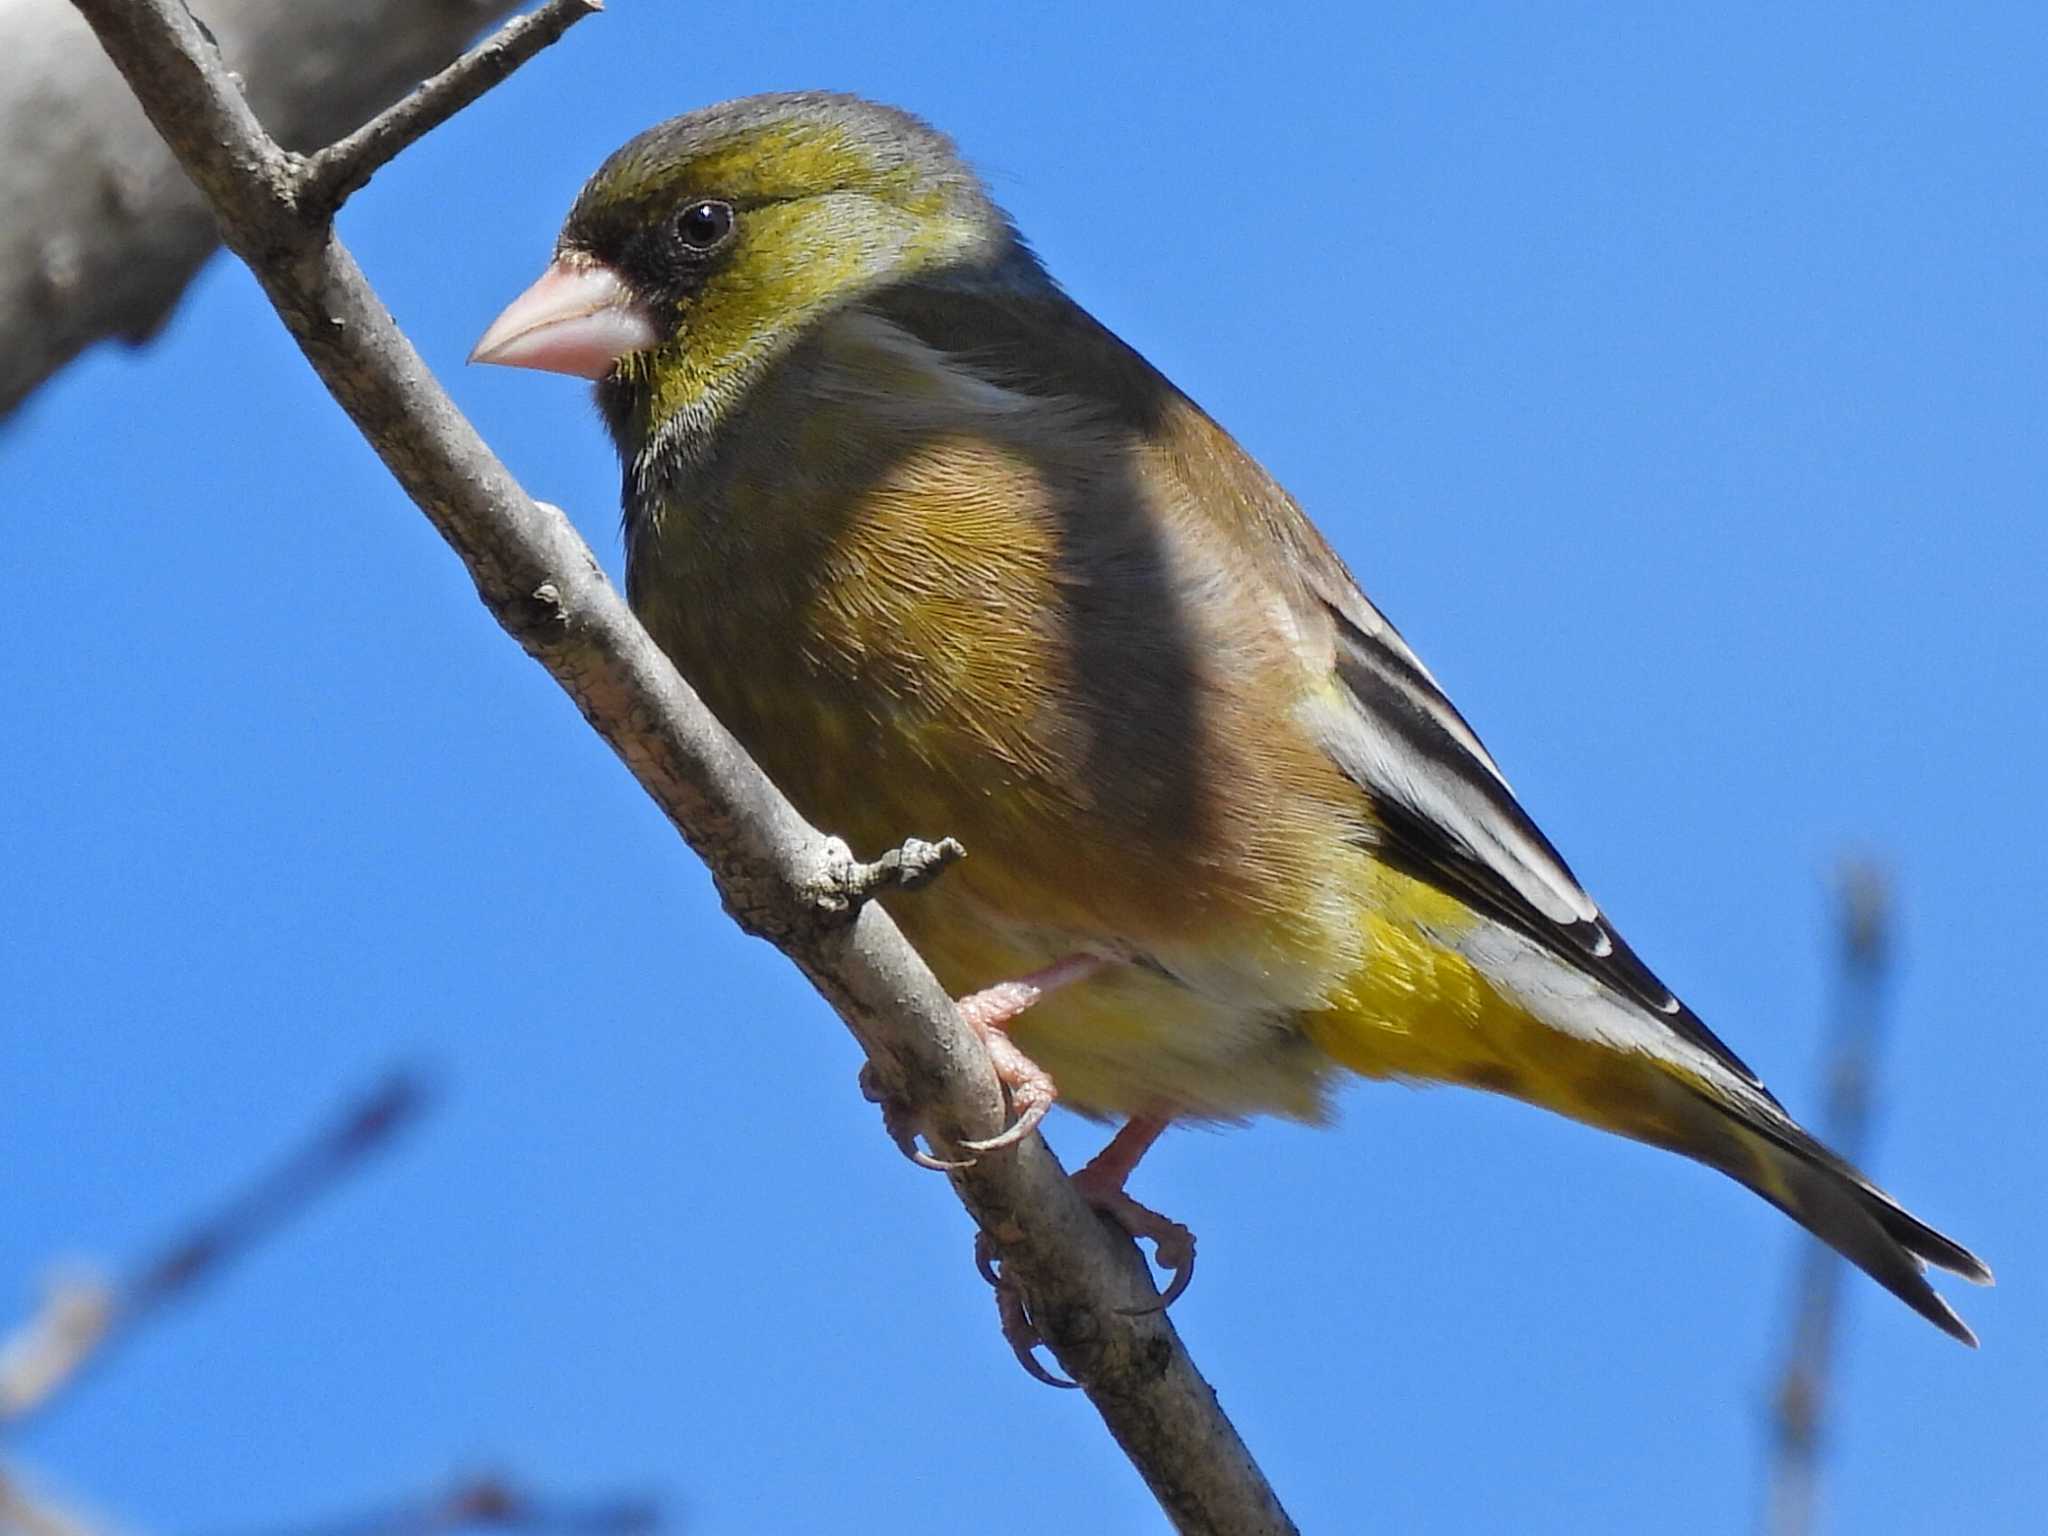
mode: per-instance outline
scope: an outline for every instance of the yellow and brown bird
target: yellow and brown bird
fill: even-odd
[[[971,852],[935,892],[889,900],[890,910],[990,1041],[1027,1123],[1049,1098],[1130,1121],[1091,1173],[1091,1194],[1135,1229],[1173,1243],[1177,1229],[1121,1196],[1122,1178],[1167,1120],[1320,1115],[1336,1071],[1503,1092],[1716,1167],[1778,1205],[1955,1338],[1973,1336],[1924,1278],[1925,1263],[1987,1282],[1980,1260],[1904,1210],[1802,1130],[1742,1062],[1636,957],[1525,812],[1478,738],[1286,492],[1189,398],[1061,291],[947,139],[908,114],[840,94],[749,97],[673,119],[620,148],[581,191],[546,274],[489,328],[475,359],[589,376],[623,460],[629,596],[646,625],[705,699],[806,816],[869,856],[933,830],[957,836]]]

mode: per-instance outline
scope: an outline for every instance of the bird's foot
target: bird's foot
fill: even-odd
[[[1094,1210],[1116,1223],[1132,1240],[1152,1242],[1154,1263],[1170,1277],[1155,1303],[1127,1310],[1129,1316],[1165,1310],[1187,1290],[1194,1273],[1195,1236],[1187,1226],[1139,1203],[1123,1187],[1134,1167],[1169,1123],[1164,1116],[1143,1116],[1130,1120],[1091,1162],[1071,1176],[1071,1183]],[[1071,1387],[1077,1384],[1054,1375],[1039,1362],[1036,1351],[1046,1340],[1031,1317],[1021,1287],[1004,1275],[996,1245],[987,1233],[978,1233],[975,1254],[978,1269],[995,1290],[1002,1334],[1029,1375],[1052,1386]]]
[[[1053,1080],[1007,1035],[1007,1026],[1047,994],[1092,975],[1105,963],[1099,957],[1076,953],[1017,980],[1002,982],[956,1001],[962,1020],[978,1034],[988,1048],[995,1074],[1008,1093],[1013,1114],[1012,1123],[995,1137],[964,1143],[967,1151],[980,1154],[1016,1144],[1030,1134],[1044,1117],[1057,1096]]]
[[[1003,1273],[999,1249],[987,1232],[976,1233],[974,1255],[977,1268],[994,1292],[1002,1334],[1022,1368],[1035,1379],[1047,1385],[1064,1389],[1078,1388],[1079,1383],[1053,1373],[1038,1358],[1037,1351],[1046,1342],[1031,1316],[1021,1287]]]
[[[996,1025],[979,1025],[963,1004],[962,1016],[978,1032],[987,1048],[995,1075],[1006,1091],[1013,1119],[1005,1129],[993,1137],[963,1142],[964,1150],[977,1155],[1014,1145],[1034,1131],[1058,1097],[1053,1079]]]
[[[1121,1188],[1093,1191],[1087,1186],[1086,1169],[1072,1178],[1094,1210],[1115,1222],[1134,1241],[1150,1241],[1153,1246],[1153,1265],[1168,1275],[1167,1284],[1153,1305],[1130,1309],[1133,1315],[1164,1310],[1185,1293],[1193,1278],[1195,1259],[1195,1236],[1190,1228],[1138,1202]]]
[[[1052,1078],[1007,1035],[1007,1026],[1047,994],[1095,973],[1105,962],[1097,956],[1076,954],[1018,979],[1003,982],[956,1000],[960,1018],[985,1044],[997,1079],[1006,1091],[1013,1116],[1011,1123],[994,1137],[961,1143],[966,1151],[976,1156],[1017,1144],[1035,1130],[1058,1096]],[[864,1096],[881,1107],[886,1132],[905,1155],[922,1167],[943,1171],[968,1166],[971,1161],[945,1161],[918,1147],[917,1138],[921,1131],[915,1111],[884,1089],[869,1064],[862,1067],[860,1085]]]
[[[1170,1116],[1154,1114],[1132,1117],[1093,1159],[1071,1177],[1071,1182],[1094,1209],[1112,1220],[1135,1241],[1152,1241],[1155,1265],[1171,1277],[1157,1304],[1137,1311],[1163,1310],[1184,1293],[1193,1278],[1196,1239],[1189,1228],[1139,1203],[1124,1188],[1138,1164],[1170,1124]]]

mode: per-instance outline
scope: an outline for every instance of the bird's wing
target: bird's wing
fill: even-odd
[[[1337,557],[1312,532],[1295,543],[1308,594],[1332,625],[1336,707],[1317,708],[1314,722],[1327,752],[1370,799],[1382,837],[1376,852],[1385,861],[1532,939],[1562,960],[1647,1010],[1677,1035],[1707,1052],[1759,1092],[1759,1078],[1649,970],[1614,929],[1547,838],[1522,809],[1489,753],[1400,634],[1363,594]]]

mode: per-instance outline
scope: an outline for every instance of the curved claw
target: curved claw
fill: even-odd
[[[1138,1202],[1122,1190],[1095,1187],[1090,1183],[1083,1183],[1082,1194],[1097,1212],[1111,1221],[1134,1240],[1151,1242],[1153,1249],[1152,1263],[1171,1277],[1156,1301],[1140,1307],[1119,1310],[1125,1315],[1138,1316],[1165,1310],[1186,1291],[1194,1275],[1196,1240],[1191,1229]]]
[[[1015,1119],[1005,1130],[993,1137],[962,1142],[963,1149],[979,1155],[1017,1144],[1032,1133],[1045,1116],[1058,1095],[1052,1079],[1004,1033],[994,1028],[981,1028],[982,1037],[988,1049],[997,1079],[1008,1091]]]
[[[1053,1373],[1038,1360],[1036,1350],[1044,1344],[1043,1338],[1031,1320],[1020,1289],[1001,1275],[1000,1257],[993,1242],[985,1232],[978,1232],[975,1243],[975,1261],[978,1270],[995,1291],[1001,1331],[1019,1363],[1030,1376],[1046,1385],[1063,1389],[1078,1389],[1079,1383]]]
[[[964,1149],[976,1154],[983,1154],[1017,1144],[1032,1133],[1047,1114],[1053,1102],[1050,1095],[1041,1096],[1031,1093],[1027,1086],[1013,1093],[1013,1105],[1018,1109],[1017,1118],[1003,1131],[994,1137],[961,1142]]]
[[[1011,1343],[1016,1358],[1029,1375],[1043,1384],[1056,1388],[1078,1390],[1080,1386],[1078,1382],[1055,1374],[1040,1363],[1033,1351],[1039,1342],[1034,1331],[1030,1343],[1024,1344],[1010,1336],[1010,1331],[1006,1325],[1004,1329],[1006,1339]]]
[[[920,1147],[916,1142],[920,1132],[908,1107],[883,1085],[871,1062],[862,1064],[857,1083],[864,1097],[880,1108],[886,1133],[901,1153],[919,1167],[939,1172],[948,1172],[972,1166],[974,1159],[955,1161],[939,1158]]]
[[[1182,1228],[1186,1240],[1184,1244],[1154,1239],[1154,1265],[1170,1274],[1170,1279],[1165,1289],[1155,1301],[1144,1306],[1118,1309],[1125,1316],[1143,1316],[1165,1311],[1188,1290],[1194,1276],[1195,1258],[1193,1235]]]
[[[974,1247],[974,1261],[978,1272],[990,1287],[999,1291],[1007,1284],[1001,1274],[998,1252],[993,1242],[985,1232],[977,1232]]]
[[[1170,1269],[1172,1277],[1158,1304],[1161,1310],[1171,1306],[1187,1289],[1193,1279],[1195,1267],[1195,1256],[1191,1234],[1188,1246],[1178,1262],[1172,1262],[1155,1247],[1155,1261]]]

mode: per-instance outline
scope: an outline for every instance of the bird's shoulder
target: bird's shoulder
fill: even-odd
[[[1050,285],[1023,288],[910,285],[878,295],[863,311],[915,344],[952,375],[958,390],[1029,412],[1035,429],[1080,457],[1108,466],[1172,527],[1190,560],[1222,568],[1277,601],[1310,669],[1327,670],[1335,656],[1333,612],[1370,631],[1392,633],[1329,544],[1282,486],[1203,409],[1141,354],[1063,293]]]

